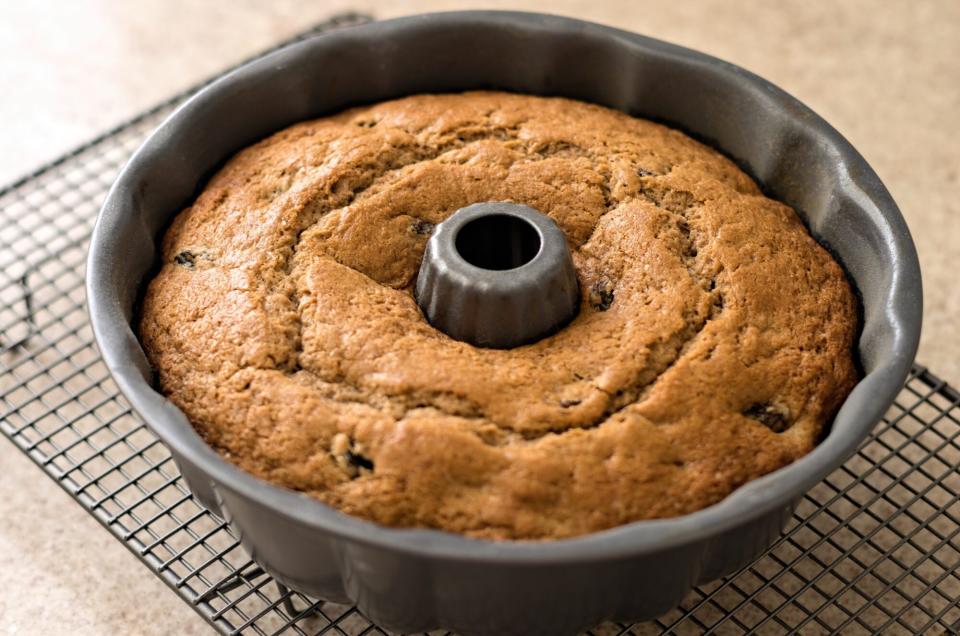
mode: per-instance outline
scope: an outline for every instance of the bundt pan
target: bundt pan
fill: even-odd
[[[104,204],[90,245],[87,286],[90,318],[103,358],[128,401],[170,449],[195,496],[209,508],[227,518],[255,559],[282,583],[320,599],[355,603],[373,621],[400,632],[443,627],[466,634],[570,635],[606,619],[635,620],[652,618],[678,605],[692,587],[736,570],[754,559],[778,536],[800,497],[847,458],[865,438],[900,390],[916,351],[921,321],[921,280],[914,245],[896,205],[872,169],[850,144],[816,114],[776,87],[736,66],[683,48],[611,28],[560,17],[512,12],[459,12],[417,16],[353,27],[295,44],[237,70],[200,92],[159,127],[126,166]],[[152,371],[131,326],[138,292],[157,261],[159,240],[166,226],[230,154],[292,123],[357,105],[413,94],[482,88],[572,97],[674,125],[726,153],[753,175],[771,196],[796,207],[815,236],[838,257],[855,284],[864,308],[858,355],[865,375],[845,402],[821,444],[801,460],[746,485],[712,507],[678,518],[643,521],[582,537],[551,542],[487,542],[436,531],[387,528],[347,516],[305,496],[270,485],[230,465],[201,440],[183,414],[152,387]]]

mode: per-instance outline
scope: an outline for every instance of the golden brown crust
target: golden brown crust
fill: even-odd
[[[611,110],[575,101],[497,93],[408,97],[293,126],[239,153],[214,177],[194,204],[177,217],[164,239],[162,268],[145,293],[140,334],[163,390],[230,461],[266,480],[310,494],[348,513],[388,525],[429,527],[495,539],[546,539],[572,536],[643,519],[685,514],[715,503],[740,485],[805,455],[857,379],[851,353],[856,327],[855,300],[840,268],[809,235],[791,208],[762,196],[754,183],[723,156],[670,129]],[[410,293],[430,229],[461,206],[496,199],[530,205],[554,219],[567,234],[583,293],[579,316],[561,332],[530,345],[510,350],[479,349],[450,339],[425,322]]]

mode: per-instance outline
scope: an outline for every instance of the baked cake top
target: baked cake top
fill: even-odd
[[[139,334],[165,393],[228,460],[266,480],[313,496],[345,512],[392,526],[437,528],[483,538],[538,539],[568,537],[643,519],[681,515],[714,504],[740,485],[806,454],[857,379],[852,352],[857,323],[854,297],[840,267],[810,236],[792,209],[768,198],[728,159],[677,131],[609,109],[566,99],[474,92],[409,97],[295,125],[237,154],[215,175],[194,203],[176,217],[163,242],[162,266],[144,296]],[[507,350],[483,349],[450,338],[426,322],[411,293],[431,228],[461,207],[488,200],[524,203],[551,217],[566,234],[581,288],[580,314],[564,329],[535,343]]]

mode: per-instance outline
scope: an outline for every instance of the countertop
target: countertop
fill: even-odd
[[[787,90],[827,119],[859,149],[885,182],[904,213],[918,246],[925,285],[924,331],[919,360],[951,383],[960,386],[960,289],[955,271],[960,263],[960,3],[950,0],[901,3],[807,0],[773,3],[762,1],[595,0],[591,2],[524,0],[515,3],[486,2],[478,7],[545,11],[593,20],[692,47],[743,66]],[[157,0],[123,3],[101,0],[22,3],[0,0],[0,118],[3,135],[0,150],[0,184],[9,183],[93,136],[173,94],[342,10],[357,10],[383,18],[425,11],[465,8],[457,3],[438,0],[388,0],[379,3],[211,0],[203,3]],[[208,634],[211,629],[10,444],[0,440],[0,634],[76,633],[81,634]]]

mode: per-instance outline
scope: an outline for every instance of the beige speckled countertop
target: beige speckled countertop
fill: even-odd
[[[919,360],[953,384],[960,384],[960,288],[955,271],[960,265],[960,46],[960,3],[953,0],[907,2],[799,0],[777,3],[761,1],[594,0],[590,2],[525,0],[511,3],[484,2],[481,7],[541,10],[594,20],[689,46],[742,65],[786,89],[826,118],[858,148],[883,179],[904,212],[917,243],[925,280],[925,330]],[[161,0],[16,3],[0,0],[0,122],[0,184],[6,183],[128,117],[339,10],[354,9],[385,17],[464,6],[443,0],[387,0],[381,3],[211,0],[203,3]],[[0,445],[0,634],[207,634],[208,626],[5,440]]]

